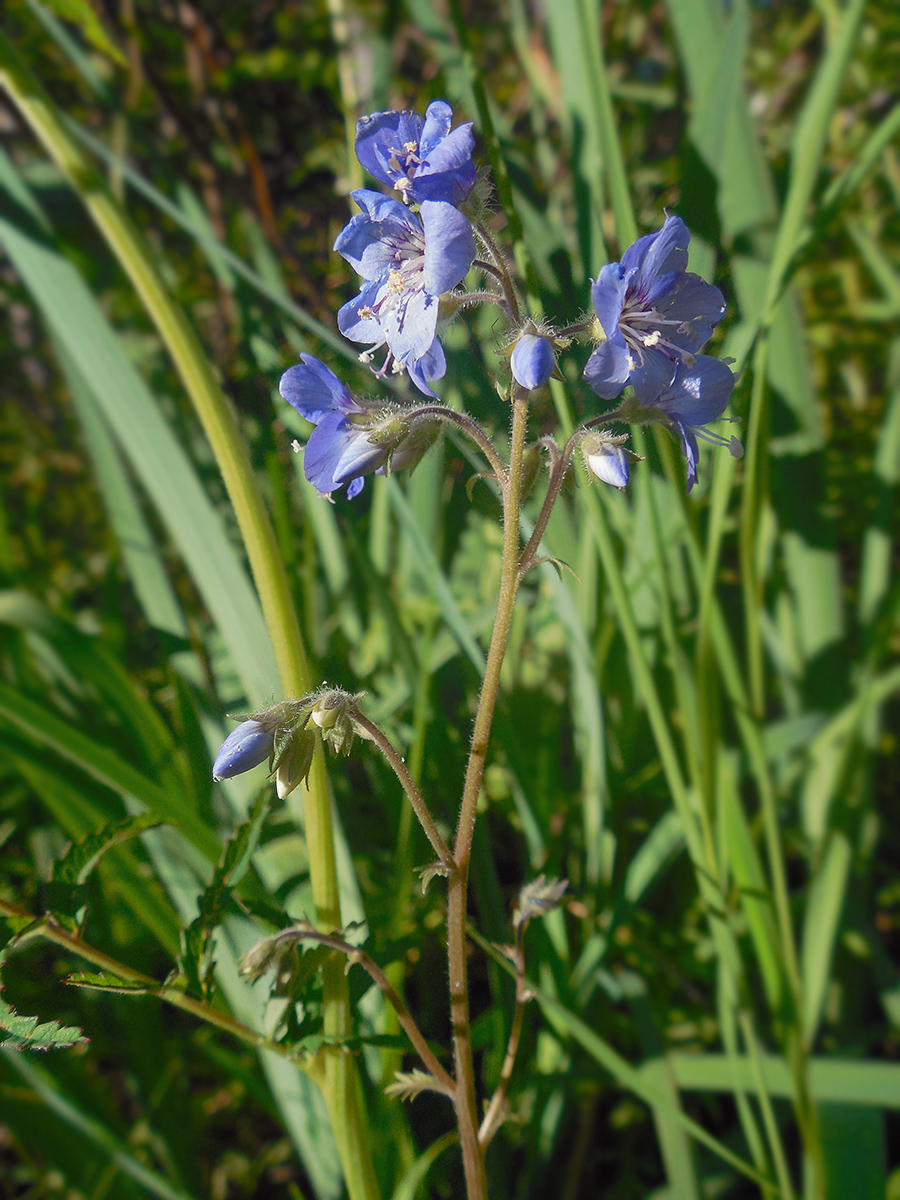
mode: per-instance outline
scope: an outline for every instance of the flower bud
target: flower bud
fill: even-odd
[[[260,764],[272,755],[274,744],[274,730],[254,719],[247,719],[234,729],[223,743],[216,757],[213,768],[213,777],[216,782],[232,778],[247,771]]]
[[[549,338],[529,333],[520,335],[513,349],[510,361],[510,366],[513,377],[520,386],[529,390],[534,390],[543,386],[548,382],[555,368],[555,361],[553,345]]]
[[[630,475],[630,453],[621,444],[621,437],[594,433],[586,435],[581,444],[582,453],[588,470],[600,480],[621,490],[628,484]]]
[[[275,767],[276,792],[279,799],[284,799],[309,775],[316,744],[316,737],[309,730],[297,729],[294,733],[288,736],[280,749]]]

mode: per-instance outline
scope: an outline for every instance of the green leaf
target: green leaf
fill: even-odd
[[[183,933],[179,965],[186,978],[189,989],[206,999],[211,989],[214,964],[209,955],[209,943],[212,932],[221,921],[231,902],[233,890],[245,875],[258,842],[264,820],[268,813],[272,795],[272,787],[266,786],[261,791],[251,810],[249,818],[226,844],[222,857],[211,882],[200,899],[198,916]]]
[[[40,1022],[40,1018],[33,1016],[21,1016],[10,1006],[0,999],[0,1030],[8,1035],[0,1044],[9,1049],[23,1049],[44,1050],[65,1048],[89,1041],[78,1027],[63,1027],[56,1021]]]
[[[123,67],[128,67],[128,61],[111,39],[99,17],[87,0],[44,0],[45,4],[59,16],[77,25],[87,39],[96,49]]]
[[[95,973],[89,972],[76,972],[64,978],[66,984],[88,989],[116,993],[126,995],[139,995],[152,993],[156,990],[140,983],[125,981],[116,976],[106,972]]]

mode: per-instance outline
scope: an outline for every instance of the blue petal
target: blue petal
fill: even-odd
[[[657,277],[674,272],[683,272],[687,267],[690,233],[683,221],[678,216],[669,216],[660,231],[651,237],[651,242],[644,250],[635,287],[642,293],[652,287],[652,283]]]
[[[428,106],[423,127],[418,141],[420,157],[424,159],[449,134],[452,117],[452,110],[446,102],[438,100],[433,102]]]
[[[316,424],[328,413],[336,410],[345,412],[353,410],[356,406],[350,393],[336,375],[321,361],[309,354],[301,354],[301,364],[290,367],[281,378],[279,388],[280,395],[308,420]]]
[[[267,731],[263,725],[253,720],[246,720],[234,729],[225,740],[218,752],[213,767],[213,778],[217,781],[231,778],[253,768],[267,759],[272,752],[274,737],[273,731]]]
[[[666,335],[670,341],[687,350],[697,352],[706,342],[725,311],[725,300],[720,290],[694,274],[685,274],[663,295],[654,301],[660,316],[666,319],[681,322],[680,326],[668,326]]]
[[[382,333],[396,358],[406,360],[408,356],[419,358],[427,353],[435,337],[439,306],[438,298],[420,290],[406,293],[396,307],[383,309],[380,318]]]
[[[622,271],[621,264],[611,263],[606,265],[601,269],[597,281],[592,284],[592,301],[596,312],[608,339],[614,338],[619,331],[618,323],[626,293],[627,275]]]
[[[402,203],[373,192],[362,189],[353,193],[353,198],[364,211],[354,216],[337,237],[333,248],[344,257],[364,279],[371,280],[383,275],[396,264],[395,256],[397,247],[413,241],[420,244],[424,235],[418,219]]]
[[[337,325],[342,334],[351,340],[365,344],[376,345],[383,342],[385,335],[377,318],[373,317],[363,318],[359,316],[360,311],[376,303],[382,286],[379,279],[366,284],[360,293],[352,300],[343,305],[337,314]]]
[[[691,426],[702,426],[721,417],[729,401],[735,380],[734,376],[727,364],[710,356],[700,355],[692,367],[679,366],[670,385],[659,397],[656,402],[657,406],[663,409],[675,420]]]
[[[359,161],[372,176],[387,184],[394,185],[398,177],[404,174],[390,165],[390,159],[399,157],[400,162],[405,157],[404,148],[407,143],[418,144],[424,122],[421,116],[412,112],[385,111],[361,118],[356,125],[356,151]]]
[[[431,389],[430,384],[442,378],[446,371],[446,361],[443,349],[438,339],[435,338],[426,353],[418,358],[408,357],[404,362],[411,381],[421,392],[430,397],[437,399],[437,394]]]
[[[687,467],[686,491],[688,495],[697,481],[697,462],[699,455],[699,450],[697,440],[692,428],[679,422],[675,422],[675,427],[680,437],[682,451],[685,456]]]
[[[531,390],[544,386],[552,374],[555,367],[555,357],[552,343],[547,338],[530,334],[524,334],[518,339],[513,350],[510,361],[511,372],[516,381],[521,387]]]
[[[431,295],[438,296],[456,286],[467,274],[475,255],[475,243],[473,230],[466,218],[451,204],[445,201],[424,201],[421,206],[421,215],[425,233],[424,288]]]
[[[602,399],[614,399],[620,394],[628,382],[633,362],[623,342],[608,341],[603,343],[593,352],[584,369],[584,379],[588,384]]]
[[[636,363],[629,381],[634,388],[637,399],[643,404],[653,404],[672,381],[676,370],[676,362],[663,350],[653,347],[643,347],[640,351],[635,353]]]
[[[386,460],[385,449],[369,442],[365,431],[349,424],[341,413],[331,413],[324,418],[310,436],[304,454],[304,472],[307,478],[320,493],[328,494],[358,476],[372,472]]]
[[[347,492],[347,498],[352,500],[362,491],[365,482],[364,477],[360,476],[348,483]]]
[[[452,131],[434,147],[416,170],[411,191],[412,197],[420,203],[426,200],[445,200],[455,205],[464,201],[476,179],[476,169],[472,156],[474,141],[471,124],[464,124]]]

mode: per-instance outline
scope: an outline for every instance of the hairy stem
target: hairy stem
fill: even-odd
[[[352,713],[352,721],[360,730],[364,731],[363,735],[377,746],[397,777],[419,821],[441,864],[451,870],[455,870],[455,863],[449,848],[439,833],[426,804],[410,774],[402,757],[398,754],[385,734],[371,721],[357,710]]]
[[[400,1024],[420,1058],[434,1079],[435,1089],[451,1097],[455,1094],[455,1082],[438,1061],[402,1000],[383,972],[365,952],[335,935],[321,933],[310,926],[298,922],[297,927],[276,935],[273,941],[311,940],[345,954],[351,964],[356,963],[364,969],[394,1009]]]
[[[467,882],[478,801],[490,732],[519,581],[519,515],[528,406],[527,392],[520,388],[513,399],[510,464],[503,486],[503,545],[500,590],[491,643],[475,719],[454,850],[457,871],[448,881],[448,959],[450,999],[456,1073],[456,1110],[462,1148],[468,1200],[486,1200],[486,1178],[483,1153],[479,1140],[468,998],[466,948],[466,914]]]

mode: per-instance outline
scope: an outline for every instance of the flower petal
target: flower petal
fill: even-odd
[[[622,271],[622,263],[609,263],[602,268],[596,281],[592,285],[592,303],[608,339],[620,336],[618,324],[626,292],[627,272]]]
[[[373,445],[368,439],[366,431],[350,425],[341,413],[331,413],[324,418],[310,436],[304,454],[304,475],[320,493],[328,494],[361,475],[372,472],[385,461],[387,451],[382,447]]]
[[[309,354],[301,354],[301,363],[290,367],[281,378],[279,388],[280,395],[308,420],[317,424],[326,414],[335,410],[345,412],[354,410],[356,406],[349,391],[335,374],[321,361]]]
[[[475,255],[475,242],[473,230],[467,219],[451,203],[444,201],[424,201],[420,207],[425,236],[424,289],[431,295],[438,296],[456,286],[467,274]]]
[[[406,173],[399,166],[405,157],[404,149],[407,144],[419,145],[424,122],[419,114],[407,111],[385,111],[366,116],[357,121],[355,149],[359,161],[372,176],[384,183],[394,186],[398,178]]]
[[[430,384],[442,378],[446,371],[446,361],[443,349],[438,339],[434,338],[433,342],[425,354],[417,358],[410,356],[403,362],[411,381],[421,392],[430,397],[437,399],[437,394],[431,389]]]
[[[593,352],[584,369],[583,377],[590,387],[603,399],[615,399],[627,384],[634,364],[624,343],[609,341],[603,343]]]
[[[628,484],[630,476],[630,466],[627,453],[621,446],[611,443],[605,443],[599,447],[597,451],[586,456],[586,460],[589,468],[594,475],[603,482],[620,489],[624,488]]]
[[[721,417],[729,401],[734,384],[735,378],[728,365],[717,359],[701,354],[692,367],[679,366],[670,385],[656,400],[656,405],[664,410],[675,420],[691,426],[702,426]]]

